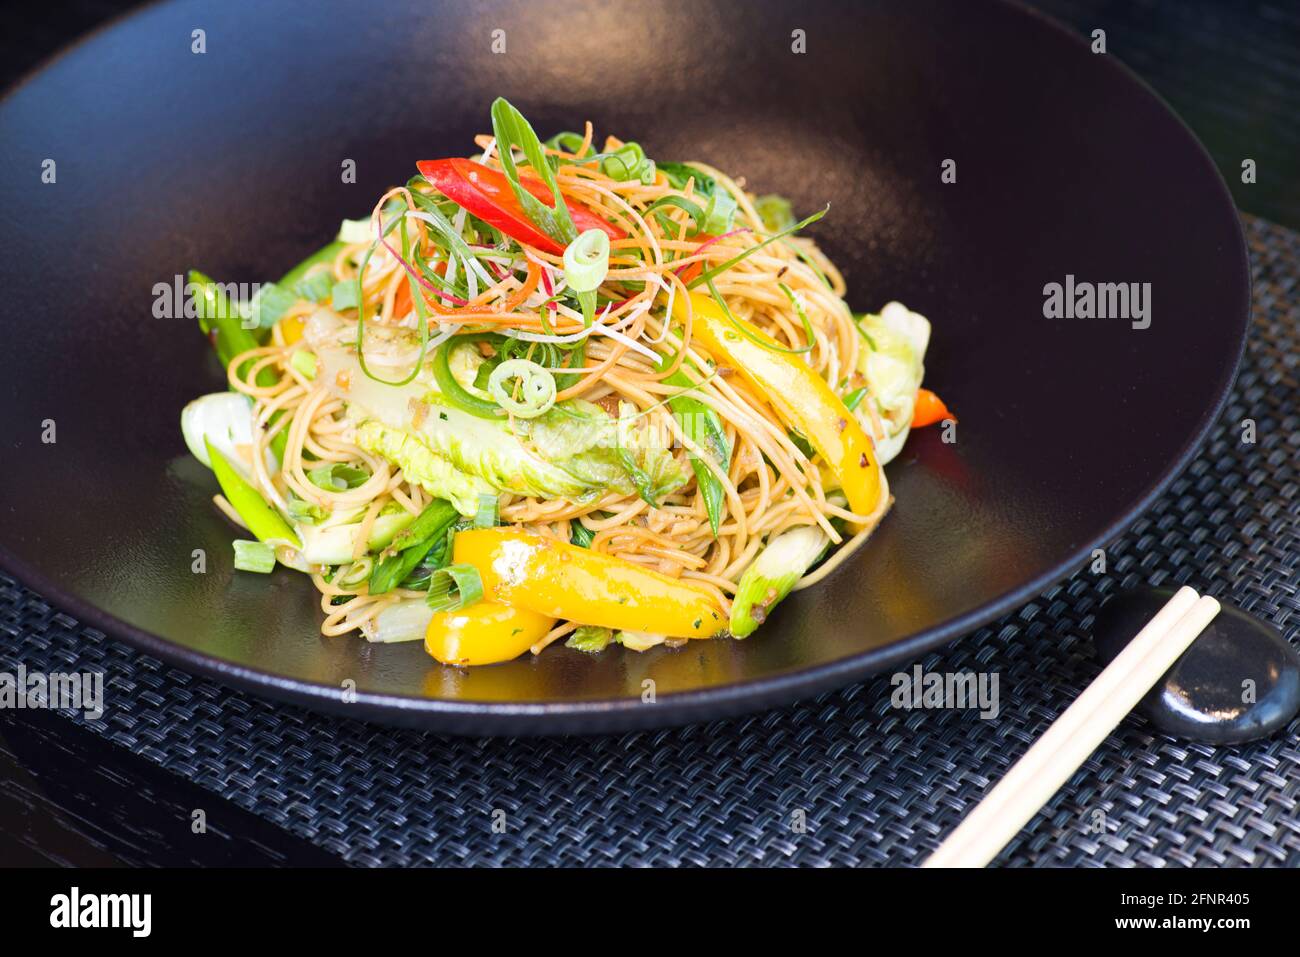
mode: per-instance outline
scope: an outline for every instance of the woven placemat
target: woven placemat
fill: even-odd
[[[1082,571],[1016,612],[920,662],[927,671],[997,672],[1002,713],[990,722],[972,711],[892,709],[885,676],[781,711],[682,729],[599,738],[472,740],[386,729],[273,704],[182,673],[85,627],[0,575],[0,669],[104,671],[108,709],[102,721],[72,720],[357,864],[657,865],[912,864],[924,857],[1098,670],[1086,634],[1101,598],[1123,586],[1185,582],[1274,621],[1293,642],[1300,636],[1300,504],[1299,307],[1300,235],[1249,217],[1246,224],[1253,259],[1255,319],[1236,390],[1202,454],[1121,540],[1107,549],[1109,573]],[[998,859],[1013,865],[1300,865],[1300,721],[1269,741],[1238,747],[1189,746],[1155,734],[1131,716]],[[1241,442],[1241,421],[1256,421],[1258,442]]]

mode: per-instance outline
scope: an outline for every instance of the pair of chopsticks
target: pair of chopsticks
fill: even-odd
[[[1183,586],[1022,757],[926,861],[922,867],[984,867],[1046,803],[1193,642],[1220,610],[1219,601]]]

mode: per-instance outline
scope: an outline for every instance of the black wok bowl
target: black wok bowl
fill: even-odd
[[[73,614],[181,667],[271,695],[362,717],[472,733],[601,730],[687,721],[789,701],[894,666],[994,618],[1081,566],[1093,548],[1120,532],[1190,458],[1222,405],[1242,349],[1249,299],[1247,260],[1233,204],[1210,160],[1184,125],[1122,65],[1032,13],[1001,3],[593,3],[174,4],[150,8],[93,36],[20,84],[0,105],[5,349],[0,350],[4,468],[0,561]],[[466,672],[437,666],[417,645],[386,647],[318,636],[317,595],[305,577],[281,570],[267,578],[230,571],[231,526],[212,508],[213,477],[184,451],[177,414],[189,399],[222,386],[222,372],[191,320],[154,317],[154,287],[196,267],[227,281],[267,280],[331,238],[340,218],[363,215],[384,187],[406,180],[418,159],[467,153],[495,95],[510,97],[544,134],[592,120],[663,159],[701,159],[743,176],[754,190],[784,192],[802,213],[833,204],[812,233],[843,269],[858,309],[899,298],[934,321],[927,379],[960,415],[955,444],[932,428],[916,434],[889,471],[896,504],[870,544],[822,585],[788,599],[754,638],[591,657],[557,646],[541,656]],[[1150,283],[1150,328],[1122,319],[1045,318],[1045,285],[1077,281]],[[356,184],[343,183],[341,166],[355,160]],[[206,552],[207,573],[193,572],[195,549]],[[945,160],[955,160],[956,182],[942,181]]]

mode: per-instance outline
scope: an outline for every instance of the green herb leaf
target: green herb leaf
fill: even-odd
[[[570,153],[577,156],[577,152],[584,142],[584,136],[578,133],[570,131],[563,131],[549,138],[545,143],[548,148]],[[589,144],[586,151],[579,159],[587,158],[594,154],[592,148]]]
[[[693,178],[695,183],[693,192],[707,196],[712,196],[717,188],[717,183],[712,177],[700,170],[687,164],[671,162],[660,162],[657,169],[664,173],[672,186],[676,189],[685,190],[688,180]]]
[[[578,520],[574,520],[570,522],[570,528],[571,544],[585,548],[589,548],[595,534]]]
[[[618,449],[618,458],[621,465],[628,474],[640,497],[653,508],[659,508],[659,503],[655,493],[656,484],[649,474],[640,464],[625,443],[620,442]]]

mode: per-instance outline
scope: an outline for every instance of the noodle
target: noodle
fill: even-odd
[[[627,232],[627,238],[613,242],[606,284],[641,284],[619,294],[588,330],[580,313],[550,295],[552,273],[564,267],[560,257],[534,249],[483,257],[491,284],[463,263],[452,263],[443,279],[449,283],[463,268],[470,295],[463,306],[430,282],[423,283],[432,337],[453,331],[585,336],[585,357],[572,384],[558,391],[559,402],[580,397],[614,410],[628,402],[653,434],[665,436],[690,479],[653,508],[634,493],[607,492],[585,502],[505,494],[500,499],[501,521],[568,541],[579,524],[592,536],[588,547],[703,586],[728,611],[740,576],[770,537],[800,526],[817,525],[837,544],[845,521],[862,529],[801,583],[802,588],[825,577],[867,537],[890,505],[883,475],[880,505],[872,516],[855,515],[828,491],[822,471],[801,449],[771,409],[732,368],[714,369],[692,335],[693,317],[677,318],[669,302],[688,302],[686,270],[708,270],[759,244],[769,234],[751,196],[722,171],[694,164],[738,200],[734,229],[716,240],[689,239],[690,218],[681,208],[662,206],[651,216],[646,207],[668,195],[699,202],[696,182],[676,190],[661,170],[651,183],[612,180],[595,165],[569,163],[556,171],[563,194]],[[248,454],[254,484],[282,510],[292,497],[323,509],[362,513],[351,565],[309,567],[325,616],[322,635],[341,635],[372,624],[383,608],[422,593],[398,589],[373,597],[361,572],[368,570],[365,543],[379,516],[392,507],[417,515],[433,498],[395,465],[357,445],[337,383],[310,379],[290,363],[299,343],[287,340],[283,319],[310,323],[317,306],[299,300],[275,327],[268,344],[235,356],[227,366],[230,385],[254,401],[255,437]],[[857,366],[862,345],[838,270],[809,238],[789,238],[768,245],[719,274],[713,282],[732,314],[770,336],[838,389]],[[374,248],[361,283],[367,337],[419,326],[394,239]],[[664,381],[680,371],[696,383],[690,395],[718,415],[733,452],[730,463],[717,463],[690,438],[666,402],[682,388]],[[686,456],[696,453],[720,484],[727,511],[716,536]],[[316,267],[337,282],[356,279],[370,244],[353,243]],[[322,488],[307,473],[329,462],[360,466],[369,476],[353,488]],[[427,258],[435,246],[433,223],[408,212],[403,223],[411,247]],[[400,198],[415,211],[410,186],[385,192],[371,214],[375,223],[388,201]],[[273,474],[267,467],[269,443],[285,434],[282,466]],[[577,626],[563,620],[531,648],[536,653]],[[868,402],[866,426],[879,439],[886,430]],[[259,386],[259,371],[274,370],[277,382]],[[662,369],[649,355],[672,357]],[[355,326],[355,312],[343,311],[343,320]],[[587,124],[582,150],[593,136]],[[565,160],[576,155],[551,150]]]

